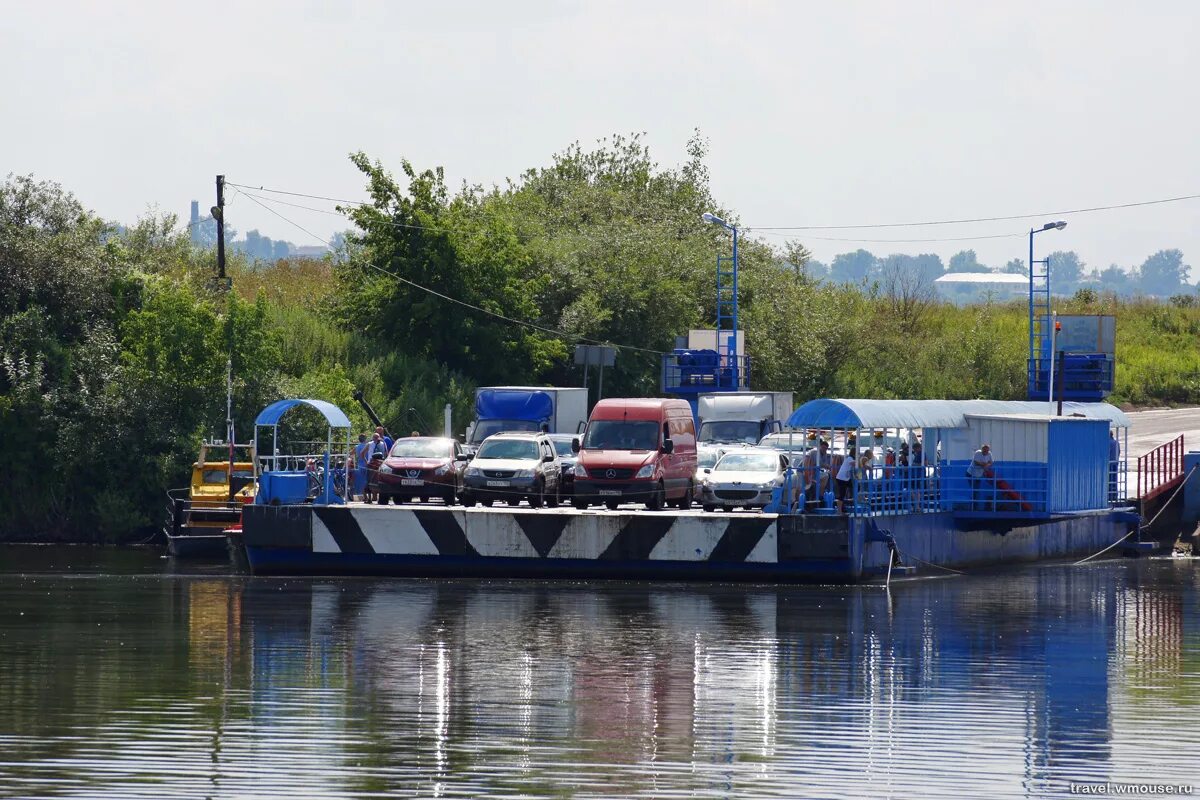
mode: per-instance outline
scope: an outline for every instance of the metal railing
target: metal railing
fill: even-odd
[[[933,465],[915,466],[874,466],[864,470],[856,468],[852,488],[852,505],[847,511],[859,516],[890,515],[905,513],[922,513],[940,510],[941,487],[939,469]]]
[[[998,464],[992,469],[986,470],[982,478],[969,475],[966,465],[950,464],[944,466],[942,472],[942,507],[949,510],[972,511],[1012,514],[1040,514],[1049,511],[1049,486],[1047,464]]]
[[[864,469],[855,468],[849,496],[843,502],[842,512],[855,516],[877,516],[948,511],[969,511],[1018,516],[1047,513],[1049,507],[1047,466],[1043,464],[1001,464],[981,477],[968,476],[966,463],[951,462],[937,465],[897,466],[874,466]],[[792,499],[790,507],[793,513],[805,510],[802,471],[789,470],[781,496]],[[809,512],[824,505],[823,498],[818,496],[815,503],[809,498]]]
[[[670,354],[663,357],[661,381],[665,391],[685,390],[697,391],[720,390],[734,390],[750,385],[751,361],[748,356],[729,357],[717,356],[714,351],[705,354],[691,353],[685,356]]]
[[[1154,495],[1183,476],[1184,438],[1182,434],[1176,438],[1157,447],[1137,459],[1137,498],[1145,499]]]

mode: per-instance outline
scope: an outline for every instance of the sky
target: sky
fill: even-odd
[[[420,168],[443,165],[450,183],[502,183],[578,141],[586,145],[614,133],[642,132],[657,162],[677,165],[695,129],[708,139],[713,196],[746,227],[848,225],[1031,214],[1200,194],[1200,47],[1200,3],[1180,2],[726,2],[395,2],[17,3],[0,5],[0,171],[58,181],[104,218],[129,222],[152,211],[186,214],[192,198],[212,206],[216,173],[233,182],[347,199],[364,199],[364,183],[346,156],[360,149],[397,172],[404,157]],[[1200,279],[1200,199],[1133,209],[1066,216],[1068,228],[1039,235],[1038,248],[1076,250],[1089,268],[1136,265],[1158,249],[1180,248]],[[876,254],[975,251],[993,267],[1027,255],[1027,232],[1040,218],[987,224],[759,234],[774,245],[798,237],[822,260],[863,246]],[[235,228],[312,245],[314,238],[233,192],[226,217]],[[322,239],[347,226],[337,217],[278,205],[276,210]],[[975,241],[885,242],[860,240],[1003,236]]]

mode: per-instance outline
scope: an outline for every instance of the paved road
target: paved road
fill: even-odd
[[[1128,413],[1133,425],[1129,434],[1128,458],[1135,458],[1172,439],[1183,433],[1185,450],[1200,450],[1200,408],[1182,408]]]

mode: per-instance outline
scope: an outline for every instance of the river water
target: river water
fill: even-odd
[[[250,578],[221,565],[180,570],[154,551],[0,547],[0,797],[175,798],[558,796],[593,797],[981,797],[1070,796],[1071,781],[1200,783],[1200,561],[1167,559],[1052,566],[943,579],[912,580],[883,588]]]

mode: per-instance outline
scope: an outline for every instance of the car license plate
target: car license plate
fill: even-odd
[[[489,480],[485,483],[490,487],[507,487],[511,484],[509,481],[497,480]]]
[[[406,486],[423,486],[425,481],[418,479],[410,479],[406,478],[401,480],[401,485]]]
[[[621,490],[605,489],[600,489],[598,493],[605,496],[618,496],[622,494]]]

